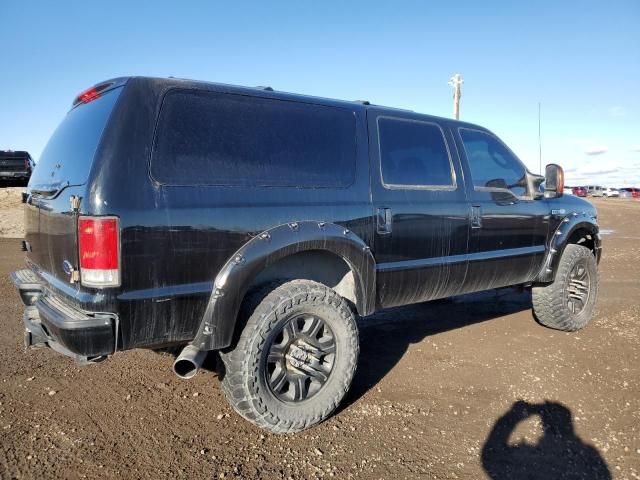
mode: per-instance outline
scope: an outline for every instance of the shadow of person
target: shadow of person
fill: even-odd
[[[577,436],[574,430],[571,411],[561,403],[549,402],[533,404],[520,400],[512,405],[511,409],[496,422],[483,447],[481,456],[483,468],[492,480],[583,479],[596,480],[613,478],[605,461],[594,447],[586,444]],[[521,422],[535,416],[539,417],[542,426],[543,434],[536,444],[521,442],[509,444],[509,438]]]

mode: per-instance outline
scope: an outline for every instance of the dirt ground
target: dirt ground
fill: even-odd
[[[0,187],[0,237],[17,238],[22,238],[24,234],[23,223],[23,211],[22,207],[21,194],[25,189],[24,187]]]
[[[172,356],[142,350],[118,353],[102,364],[81,368],[49,349],[23,351],[21,321],[22,305],[7,275],[24,264],[17,239],[0,239],[0,478],[299,478],[556,479],[640,479],[640,284],[637,277],[640,270],[640,201],[598,200],[601,228],[611,230],[604,238],[600,295],[596,316],[586,330],[571,334],[540,327],[532,318],[529,293],[510,289],[391,310],[361,321],[362,354],[354,385],[341,409],[325,423],[300,434],[272,435],[242,420],[227,406],[213,372],[205,370],[189,381],[180,380],[171,372]],[[2,232],[8,226],[2,209]]]

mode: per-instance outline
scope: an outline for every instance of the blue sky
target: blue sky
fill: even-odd
[[[0,4],[0,56],[4,74],[0,76],[0,148],[27,149],[37,158],[76,94],[100,80],[127,75],[173,76],[247,85],[272,85],[275,89],[344,99],[358,99],[450,117],[453,93],[446,80],[458,71],[464,78],[460,118],[491,128],[524,160],[532,171],[538,171],[537,103],[542,102],[542,163],[556,162],[566,167],[568,184],[640,185],[640,1],[428,2],[323,1],[225,2],[191,0],[183,2],[42,2],[2,0]]]

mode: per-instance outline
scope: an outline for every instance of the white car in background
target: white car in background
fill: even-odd
[[[618,189],[610,187],[607,187],[603,189],[602,193],[605,198],[618,197],[619,197],[620,193]]]

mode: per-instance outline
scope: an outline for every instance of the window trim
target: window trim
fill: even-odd
[[[264,188],[271,189],[275,188],[298,189],[324,189],[345,190],[353,187],[357,183],[359,172],[359,166],[358,119],[356,110],[345,107],[305,101],[301,101],[264,95],[253,95],[248,93],[234,92],[213,89],[199,88],[188,88],[180,86],[173,86],[163,91],[160,96],[159,103],[155,117],[151,147],[148,158],[148,175],[154,183],[160,186],[175,187],[208,188],[212,187],[248,189]],[[227,96],[244,97],[251,99],[263,99],[290,104],[299,104],[309,106],[324,107],[349,112],[353,118],[354,149],[353,162],[353,175],[348,184],[319,186],[311,185],[258,185],[254,184],[246,185],[223,183],[183,183],[162,181],[154,176],[152,169],[153,161],[156,155],[162,111],[165,106],[165,100],[168,95],[176,92],[181,93],[223,95]]]
[[[444,131],[440,125],[435,122],[384,115],[379,115],[376,119],[376,123],[378,142],[379,171],[381,182],[384,188],[388,190],[419,190],[442,191],[454,191],[458,189],[457,178],[450,150]],[[452,182],[450,185],[426,185],[419,184],[415,185],[409,184],[398,184],[386,183],[384,179],[381,145],[380,119],[386,119],[404,122],[408,122],[436,126],[440,131],[445,147],[449,162]]]
[[[457,131],[465,154],[465,158],[469,171],[471,182],[475,191],[485,192],[510,193],[515,198],[519,200],[531,199],[531,194],[529,191],[529,187],[526,188],[526,195],[520,196],[516,195],[511,189],[497,187],[475,186],[468,154],[462,134],[462,130],[477,132],[488,136],[498,141],[524,169],[525,176],[530,173],[524,163],[519,158],[499,137],[488,131],[474,128],[464,127],[458,127]]]

